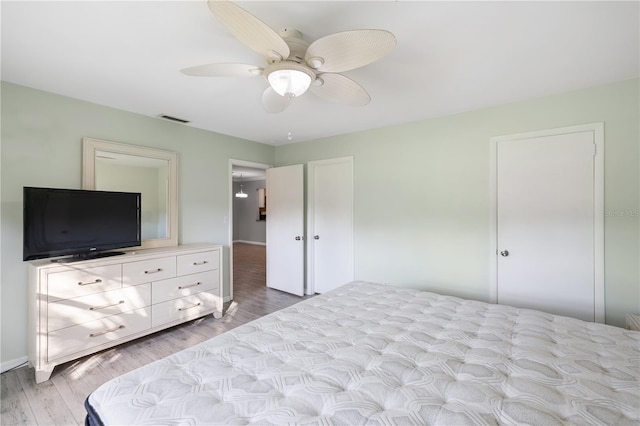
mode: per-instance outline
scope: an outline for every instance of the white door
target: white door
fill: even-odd
[[[353,255],[353,161],[352,157],[316,161],[308,163],[308,206],[309,224],[308,263],[310,288],[317,293],[323,293],[353,280],[354,276]]]
[[[302,165],[287,166],[267,169],[267,190],[266,255],[266,278],[268,287],[302,296],[304,292],[304,202],[303,169]]]
[[[600,304],[596,279],[597,268],[596,229],[596,209],[595,160],[596,148],[593,130],[574,132],[510,140],[497,141],[495,145],[497,230],[497,303],[530,308],[591,321],[597,320],[596,306]]]

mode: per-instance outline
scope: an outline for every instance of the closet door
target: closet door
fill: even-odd
[[[267,169],[267,189],[266,256],[266,278],[268,287],[301,296],[304,295],[304,198],[303,169],[302,165],[287,166]]]
[[[596,256],[603,251],[597,247],[602,243],[598,236],[597,186],[599,177],[596,172],[596,149],[594,129],[585,130],[497,141],[495,149],[496,159],[497,295],[497,303],[540,310],[590,321],[601,320],[603,292],[598,282],[600,260]]]
[[[318,161],[308,163],[308,227],[309,231],[308,250],[308,276],[309,288],[317,293],[323,293],[353,280],[354,276],[353,253],[353,157],[342,158]]]

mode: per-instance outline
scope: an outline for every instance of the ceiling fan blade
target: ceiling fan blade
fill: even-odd
[[[366,65],[380,59],[392,50],[396,45],[396,38],[391,32],[384,30],[374,30],[355,30],[337,33],[326,36],[315,41],[309,46],[305,55],[305,60],[309,66],[321,72],[343,72]]]
[[[311,84],[310,91],[321,98],[326,100],[340,103],[352,106],[363,106],[369,103],[371,99],[366,90],[353,80],[341,74],[326,73],[318,75],[316,80],[323,83],[320,85]]]
[[[287,58],[290,53],[289,47],[279,34],[257,18],[240,7],[229,1],[223,0],[208,0],[208,7],[216,18],[238,39],[254,51],[268,58],[275,60],[282,60]]]
[[[185,68],[181,70],[182,73],[191,76],[219,76],[223,77],[228,76],[245,76],[249,77],[261,75],[262,73],[262,68],[254,65],[234,63],[214,63],[208,64]]]
[[[268,87],[264,92],[262,97],[263,101],[263,105],[265,110],[270,113],[278,113],[284,111],[288,107],[292,100],[293,99],[289,97],[281,96],[270,87]]]

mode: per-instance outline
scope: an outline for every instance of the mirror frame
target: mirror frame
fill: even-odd
[[[178,195],[177,172],[177,153],[158,149],[102,140],[91,138],[83,138],[83,166],[82,185],[83,189],[95,190],[96,152],[101,151],[138,156],[163,160],[168,160],[168,177],[169,181],[167,199],[168,203],[167,220],[167,237],[163,238],[150,239],[142,240],[142,244],[139,248],[143,249],[161,247],[174,246],[178,245]]]

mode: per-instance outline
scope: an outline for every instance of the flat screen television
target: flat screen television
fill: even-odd
[[[141,194],[137,193],[87,190],[23,187],[23,260],[29,260],[70,255],[76,260],[120,254],[123,252],[106,251],[141,245]]]

